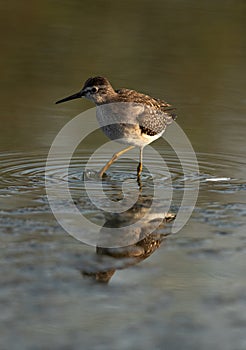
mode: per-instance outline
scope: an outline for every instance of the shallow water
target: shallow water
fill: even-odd
[[[246,222],[245,192],[246,188],[245,131],[245,5],[244,1],[200,3],[189,1],[157,1],[154,7],[147,1],[124,2],[119,10],[119,4],[109,1],[102,7],[95,3],[37,1],[34,7],[14,1],[4,5],[1,14],[1,66],[2,70],[0,116],[1,120],[0,139],[0,218],[1,260],[0,295],[1,311],[0,349],[7,349],[181,349],[203,349],[244,350],[246,346],[246,284],[245,280]],[[48,153],[52,142],[62,127],[76,115],[92,106],[89,102],[79,101],[57,106],[52,102],[78,90],[85,79],[94,74],[106,75],[116,87],[134,88],[168,100],[177,106],[178,122],[194,147],[199,165],[198,172],[188,153],[181,156],[188,172],[184,175],[180,160],[163,138],[152,144],[166,165],[162,164],[145,148],[141,193],[136,182],[137,155],[133,153],[117,161],[109,170],[102,182],[94,175],[114,152],[108,148],[102,155],[95,155],[86,173],[86,182],[91,186],[96,204],[91,201],[85,189],[84,174],[86,164],[92,153],[106,141],[99,129],[77,147],[67,172],[64,166],[65,155],[57,158],[52,165],[45,169]],[[74,206],[91,222],[103,227],[101,233],[108,227],[120,227],[143,216],[145,220],[140,230],[124,231],[124,236],[135,242],[127,247],[95,248],[104,244],[99,238],[104,236],[91,235],[89,226],[74,225],[88,245],[82,243],[64,231],[52,213],[46,193],[46,183],[61,186],[68,183]],[[174,222],[170,216],[148,237],[153,224],[168,213],[177,214],[185,191],[188,198],[193,199],[199,183],[199,196],[191,217],[178,233],[172,233]],[[97,207],[113,208],[125,195],[137,195],[135,207],[121,215],[108,214]],[[158,195],[165,193],[169,202],[158,201],[152,216],[145,215],[151,205],[154,189]],[[72,210],[61,194],[58,205],[65,220],[69,221]],[[86,127],[94,117],[92,109],[91,117],[85,120]],[[191,209],[188,205],[181,208],[185,213]]]

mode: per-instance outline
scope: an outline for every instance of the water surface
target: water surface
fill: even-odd
[[[3,4],[1,14],[1,65],[0,192],[1,286],[0,291],[1,313],[0,349],[148,349],[203,349],[244,350],[246,345],[245,330],[246,321],[245,240],[246,219],[245,192],[246,187],[245,134],[245,72],[246,50],[245,1],[217,1],[202,3],[192,0],[178,1],[126,1],[121,4],[112,1],[85,3],[77,1],[38,1],[33,5],[14,1]],[[98,74],[107,76],[115,87],[129,87],[163,98],[177,107],[178,122],[189,138],[196,153],[199,164],[199,173],[193,172],[193,164],[187,163],[189,169],[188,190],[191,196],[196,180],[201,184],[197,204],[190,220],[177,234],[170,234],[172,222],[162,225],[152,239],[156,248],[148,254],[149,242],[121,251],[107,251],[83,244],[67,234],[59,225],[51,212],[45,190],[45,165],[48,152],[54,138],[62,127],[74,116],[92,106],[88,101],[78,101],[58,106],[54,105],[54,101],[78,90],[89,76]],[[74,202],[83,214],[98,223],[110,221],[119,224],[116,218],[107,218],[89,201],[83,186],[82,176],[88,157],[107,139],[98,131],[78,147],[71,162],[68,177],[60,161],[48,170],[47,176],[61,183],[68,181]],[[181,202],[184,188],[184,180],[180,163],[175,154],[162,139],[152,144],[168,165],[168,172],[146,154],[145,158],[156,170],[152,177],[145,168],[142,179],[144,201],[140,200],[131,217],[146,210],[155,179],[159,190],[172,180],[173,194],[170,212],[175,214]],[[135,179],[137,160],[123,159],[114,164],[103,181],[104,191],[111,200],[121,199],[123,183],[127,184],[128,192],[137,188]],[[108,283],[99,283],[95,277],[109,270]],[[94,170],[111,156],[111,152],[105,152],[104,156],[96,161]]]

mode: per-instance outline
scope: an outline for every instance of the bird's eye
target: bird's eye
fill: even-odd
[[[93,87],[91,90],[92,93],[96,93],[98,90],[98,88],[97,87]]]

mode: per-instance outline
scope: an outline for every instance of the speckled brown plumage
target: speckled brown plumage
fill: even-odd
[[[97,94],[100,94],[102,98],[100,101],[94,101],[97,105],[101,105],[109,103],[122,102],[130,102],[138,104],[141,104],[145,106],[144,112],[140,114],[137,118],[142,133],[151,136],[158,134],[164,130],[165,130],[166,126],[172,122],[176,118],[176,114],[174,112],[174,108],[167,102],[133,90],[124,88],[120,89],[114,90],[110,83],[106,78],[102,77],[96,77],[92,78],[89,78],[85,83],[82,90],[93,89],[93,87],[98,87]]]
[[[57,104],[78,98],[84,97],[94,102],[97,107],[97,118],[102,131],[111,139],[124,144],[131,145],[124,152],[120,151],[103,167],[99,174],[100,177],[118,157],[120,155],[134,147],[139,147],[140,151],[139,164],[137,173],[139,177],[142,170],[142,152],[144,147],[160,137],[164,132],[166,128],[176,117],[173,107],[167,102],[136,91],[124,88],[115,90],[106,78],[100,76],[87,79],[81,91],[75,94],[58,101]]]

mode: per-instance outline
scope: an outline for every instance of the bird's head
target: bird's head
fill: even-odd
[[[94,78],[89,78],[85,83],[82,89],[78,92],[74,94],[60,100],[55,103],[57,104],[61,103],[75,99],[84,97],[92,101],[96,104],[98,105],[106,103],[111,99],[117,94],[107,79],[103,77],[92,77]]]

